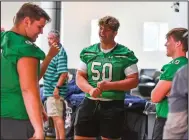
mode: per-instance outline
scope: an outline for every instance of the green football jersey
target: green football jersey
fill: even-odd
[[[45,57],[45,53],[38,47],[33,43],[31,42],[25,37],[21,35],[15,33],[11,31],[6,31],[8,32],[1,32],[1,118],[9,118],[23,120],[29,120],[28,116],[24,103],[20,86],[19,77],[17,70],[17,63],[20,58],[25,57],[34,57],[38,59],[39,61],[39,66],[40,64],[40,60],[43,60]],[[39,71],[40,67],[38,67]]]
[[[124,71],[126,68],[138,62],[138,60],[134,54],[133,51],[130,50],[126,47],[120,44],[117,44],[114,49],[107,53],[102,52],[100,48],[100,43],[98,43],[83,49],[80,55],[80,59],[87,65],[87,71],[88,81],[91,86],[96,87],[97,87],[97,83],[101,81],[117,81],[124,80],[126,77]],[[124,100],[125,96],[125,91],[120,91],[113,90],[109,91],[105,91],[103,92],[101,97],[97,97],[100,98],[110,99],[117,100]],[[91,96],[87,93],[86,92],[86,97],[90,97]]]
[[[160,80],[172,81],[174,77],[175,73],[176,75],[177,70],[181,69],[180,68],[188,63],[188,59],[185,57],[179,57],[173,60],[169,63],[163,66],[161,70],[162,72],[162,74],[160,76]],[[156,113],[158,117],[160,117],[167,118],[168,112],[168,102],[167,98],[164,98],[162,101],[156,104]]]

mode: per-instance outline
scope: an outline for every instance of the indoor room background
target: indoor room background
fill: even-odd
[[[61,36],[61,41],[63,44],[68,56],[68,68],[77,68],[79,63],[79,53],[84,47],[88,47],[92,43],[98,42],[98,19],[104,16],[109,15],[114,16],[119,19],[120,23],[120,28],[117,36],[115,40],[122,44],[134,51],[139,60],[138,65],[139,69],[144,68],[151,68],[160,69],[162,65],[170,61],[172,59],[166,57],[165,45],[165,35],[167,31],[175,27],[183,27],[187,28],[188,24],[187,13],[188,11],[187,6],[187,2],[180,2],[179,8],[179,12],[175,12],[174,6],[174,2],[61,2],[60,30]],[[19,8],[24,2],[1,2],[1,26],[8,30],[12,27],[13,23],[13,18]],[[47,35],[50,30],[54,27],[55,21],[55,15],[51,14],[54,9],[50,9],[52,2],[35,2],[44,8],[49,14],[52,18],[52,22],[45,27],[42,36],[41,34],[35,43],[46,52],[48,51]]]

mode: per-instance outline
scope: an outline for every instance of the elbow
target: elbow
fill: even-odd
[[[137,87],[139,83],[139,79],[137,78],[135,81],[133,86],[135,86],[132,88],[136,88]]]
[[[160,101],[155,98],[151,97],[151,102],[156,103],[157,103],[159,102]]]
[[[22,87],[21,90],[23,96],[30,96],[31,92],[32,94],[33,95],[35,96],[35,93],[38,93],[39,91],[38,92],[39,86],[35,86],[33,87],[28,87],[26,88]]]
[[[133,89],[137,87],[139,82],[138,78],[133,78],[133,80],[132,78],[130,82],[129,80],[130,83],[128,84],[128,80],[126,83],[124,83],[123,87],[124,85],[123,90],[126,91]],[[124,86],[127,85],[129,86]]]
[[[25,95],[31,91],[27,88],[22,88],[21,90],[23,95]]]
[[[134,80],[132,85],[131,88],[132,89],[137,87],[139,83],[139,79],[138,78]]]
[[[76,85],[80,88],[79,76],[77,74],[76,76],[76,80],[75,78],[76,82]]]
[[[154,92],[152,90],[151,95],[151,102],[156,103],[160,102],[160,99],[157,97],[156,97]]]

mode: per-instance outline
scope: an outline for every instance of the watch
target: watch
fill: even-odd
[[[60,89],[62,87],[60,86],[56,86],[56,88]]]

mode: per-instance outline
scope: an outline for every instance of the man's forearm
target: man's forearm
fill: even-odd
[[[65,82],[68,77],[68,73],[66,72],[67,73],[63,73],[61,74],[57,83],[57,86],[62,86]]]
[[[52,59],[52,57],[47,55],[42,63],[40,67],[40,74],[39,81],[41,79],[46,71],[48,66]]]
[[[76,83],[77,85],[83,92],[88,93],[89,93],[89,91],[93,88],[88,82],[85,77],[78,75],[77,75],[76,79]]]
[[[137,87],[138,83],[138,79],[134,78],[127,78],[129,79],[119,80],[121,81],[109,82],[107,85],[106,90],[115,90],[126,91],[134,88]]]
[[[170,91],[172,83],[171,81],[166,81],[160,80],[157,84],[155,88],[152,90],[151,95],[151,101],[155,103],[157,103],[161,101],[167,96]]]
[[[41,104],[40,97],[37,91],[29,90],[25,91],[23,91],[23,97],[27,112],[31,122],[33,126],[35,131],[43,131],[43,126],[42,115]]]

